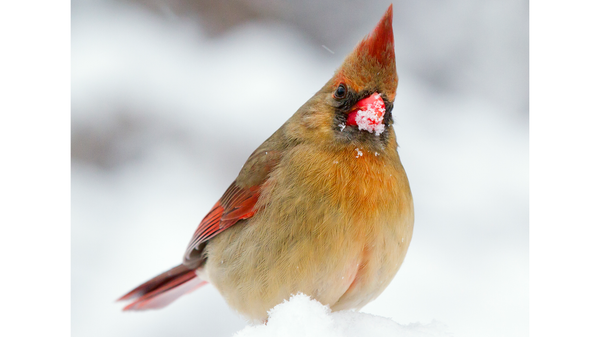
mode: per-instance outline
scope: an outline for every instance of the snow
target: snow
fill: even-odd
[[[358,157],[363,156],[363,152],[358,148],[356,148],[355,151],[357,151],[356,158],[360,158]]]
[[[366,99],[370,101],[369,102],[366,107],[361,109],[357,111],[356,120],[357,125],[359,130],[365,130],[371,133],[375,132],[375,135],[379,136],[385,129],[385,125],[383,123],[382,124],[385,112],[385,108],[384,103],[379,93],[375,93],[370,97]]]
[[[378,337],[426,337],[449,336],[444,325],[438,322],[434,322],[425,325],[417,323],[401,325],[388,318],[352,311],[345,311],[333,312],[326,306],[304,294],[297,294],[285,302],[274,307],[269,313],[269,318],[267,324],[249,326],[235,334],[234,337],[361,337],[369,336]]]
[[[333,51],[326,46],[324,45],[322,45],[323,48],[332,54],[335,54]]]

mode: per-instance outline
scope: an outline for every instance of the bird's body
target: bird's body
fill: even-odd
[[[392,126],[391,111],[397,85],[391,28],[391,6],[374,32],[362,42],[346,60],[334,77],[251,155],[234,182],[200,224],[187,250],[183,264],[133,290],[121,299],[137,299],[127,309],[141,309],[162,307],[181,295],[208,281],[216,287],[231,307],[253,320],[265,320],[269,309],[298,292],[304,293],[337,310],[360,308],[378,296],[390,282],[402,264],[411,239],[414,219],[412,198],[406,174],[398,156],[396,136]],[[379,116],[372,107],[376,103],[381,109]]]
[[[206,269],[210,282],[214,284],[232,307],[255,319],[265,319],[267,310],[298,292],[302,292],[337,310],[361,307],[380,294],[396,273],[405,256],[412,234],[412,202],[407,179],[394,146],[374,152],[349,144],[343,149],[319,148],[310,143],[292,145],[282,157],[280,163],[267,180],[262,195],[263,211],[246,220],[243,226],[234,226],[209,241],[206,247],[207,259]],[[273,137],[285,137],[285,127],[278,131]],[[257,154],[267,156],[268,150]],[[316,198],[316,203],[306,203]]]

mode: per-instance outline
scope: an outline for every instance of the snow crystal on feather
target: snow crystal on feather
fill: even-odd
[[[356,120],[357,125],[359,130],[365,130],[371,133],[375,132],[378,137],[385,129],[385,125],[383,123],[383,119],[385,112],[385,106],[380,94],[376,93],[373,97],[375,98],[374,102],[367,105],[366,109],[357,111]]]
[[[354,150],[358,152],[357,153],[356,158],[360,158],[358,157],[363,155],[363,154],[362,150],[361,152],[359,148],[357,148]]]

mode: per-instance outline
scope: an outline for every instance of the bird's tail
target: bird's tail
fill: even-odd
[[[118,301],[127,300],[135,300],[122,310],[137,310],[156,309],[161,308],[169,304],[181,296],[198,288],[207,283],[199,278],[196,274],[195,270],[191,270],[181,264],[157,276],[134,289],[125,295],[118,299]]]

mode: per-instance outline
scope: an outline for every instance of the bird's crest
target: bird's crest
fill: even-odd
[[[334,77],[334,83],[331,84],[337,87],[337,83],[342,82],[349,84],[354,90],[359,91],[368,86],[374,86],[378,87],[387,94],[387,98],[393,102],[398,81],[396,70],[393,29],[392,25],[393,13],[393,7],[391,4],[376,26],[355,48],[346,58]]]

